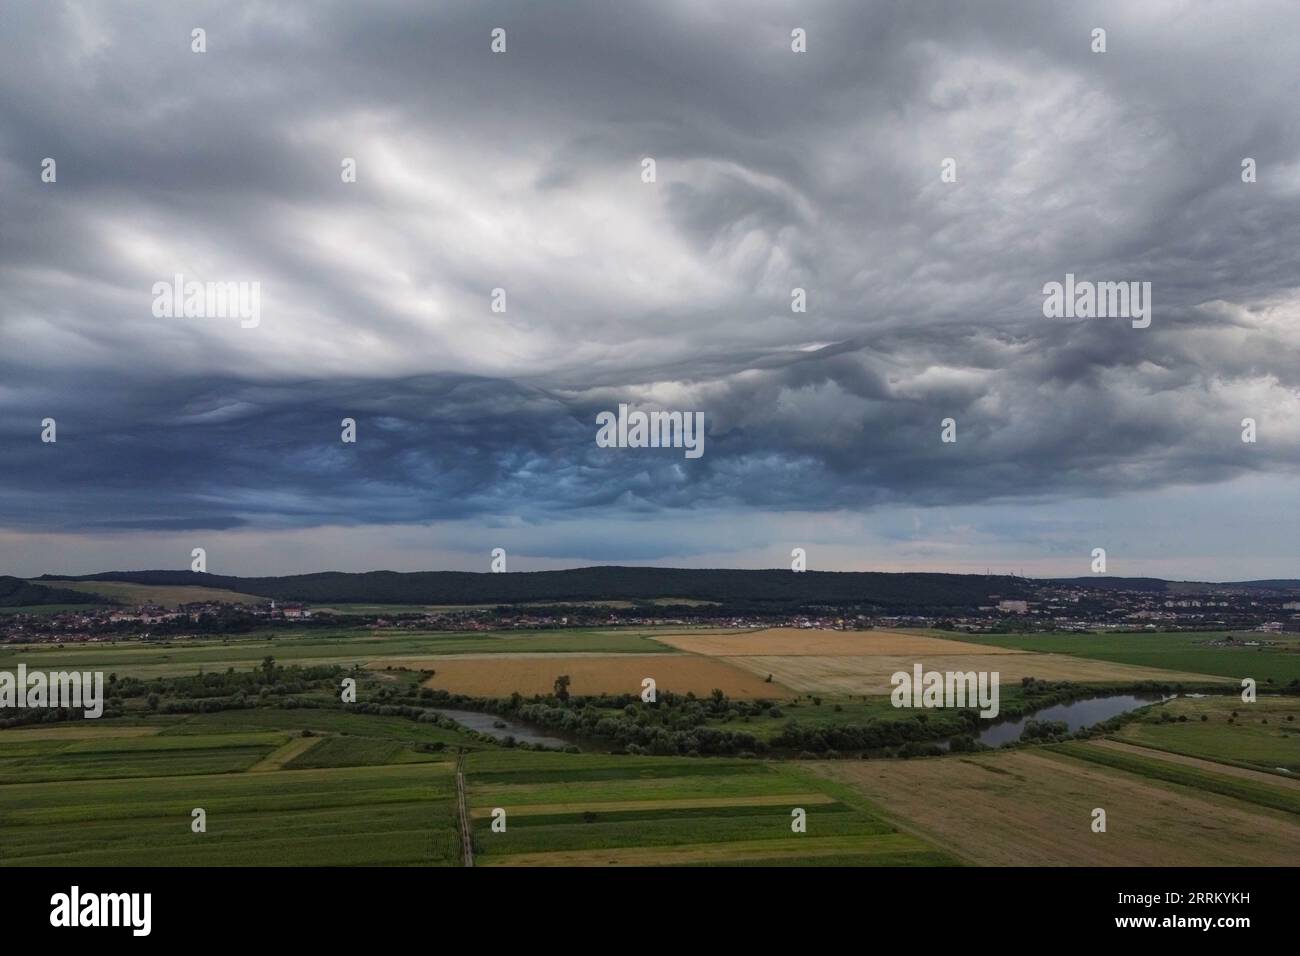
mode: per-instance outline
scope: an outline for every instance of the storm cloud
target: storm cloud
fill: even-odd
[[[1287,479],[1300,463],[1300,121],[1300,7],[1287,3],[1169,3],[565,3],[379,3],[11,4],[0,43],[0,527],[18,535],[284,531],[454,523],[584,527],[586,546],[559,532],[532,554],[672,559],[672,546],[636,540],[642,521],[698,519],[719,530],[759,513],[880,514],[881,529],[912,508],[1106,505],[1128,494],[1215,488]],[[704,412],[706,453],[596,447],[596,414],[619,405]],[[1152,283],[1153,321],[1045,319],[1042,287],[1065,278]],[[154,317],[152,286],[174,277],[260,283],[262,321]],[[357,420],[357,444],[339,442],[342,418]],[[57,420],[57,444],[39,441],[44,418]],[[791,52],[793,28],[807,30],[807,53]],[[1242,419],[1257,421],[1258,442],[1242,443]],[[192,29],[206,30],[207,53],[191,52]],[[342,159],[356,159],[357,182],[341,181]],[[506,53],[489,49],[495,27],[507,31]],[[807,312],[791,311],[792,289],[806,290]],[[57,182],[41,181],[44,158],[57,160]],[[656,160],[656,182],[642,182],[643,158]],[[941,442],[941,422],[952,418],[958,441]],[[1090,49],[1096,27],[1106,29],[1106,53]],[[1256,161],[1257,182],[1242,182],[1244,158]],[[507,311],[492,311],[493,289],[506,290]],[[749,540],[738,564],[764,550]]]

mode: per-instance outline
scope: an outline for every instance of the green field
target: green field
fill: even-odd
[[[508,747],[430,720],[413,662],[442,653],[541,651],[666,652],[643,628],[486,633],[329,632],[298,630],[254,638],[0,648],[0,668],[91,669],[141,676],[210,674],[201,681],[170,680],[147,687],[119,682],[125,716],[0,729],[0,865],[460,865],[456,764],[462,755],[476,866],[628,865],[930,866],[973,862],[1122,865],[1244,863],[1244,837],[1271,862],[1300,842],[1300,784],[1283,777],[1300,769],[1300,697],[1265,694],[1248,706],[1236,696],[1177,699],[1141,712],[1108,740],[932,758],[813,761],[547,752]],[[1084,649],[1099,658],[1204,673],[1222,673],[1259,657],[1283,675],[1297,654],[1199,647],[1205,635],[1048,636],[976,640],[1065,654]],[[824,728],[898,718],[887,697],[804,696],[747,718],[722,698],[709,724],[769,739],[794,720],[803,727]],[[295,665],[374,662],[358,675],[359,709],[344,709],[337,697],[338,672]],[[1122,841],[1098,842],[1086,826],[1088,809],[1109,806]],[[207,810],[207,833],[192,833],[190,811]],[[791,810],[807,814],[807,833],[791,831]],[[1023,700],[1020,685],[1003,689],[1004,708]],[[493,832],[491,813],[506,811],[506,832]],[[614,716],[579,700],[573,713]],[[585,750],[610,749],[610,740],[578,741]],[[637,721],[640,704],[616,712]],[[1195,826],[1210,814],[1223,829]]]
[[[395,740],[414,746],[423,743],[435,744],[476,749],[488,746],[453,730],[445,729],[434,724],[416,722],[400,717],[367,715],[327,709],[300,709],[259,708],[173,717],[140,718],[134,722],[144,726],[159,725],[163,735],[195,735],[280,730],[298,734],[305,728],[318,735],[332,734]],[[10,734],[32,733],[20,729]]]
[[[487,817],[474,819],[475,846],[483,864],[586,862],[592,853],[635,864],[747,864],[932,865],[956,862],[943,851],[886,823],[864,802],[787,764],[758,761],[556,754],[495,748],[454,730],[407,719],[333,710],[262,708],[201,714],[147,716],[0,731],[0,865],[453,865],[460,862],[454,782],[455,750],[465,750],[470,808],[508,806],[511,821],[506,834],[493,834]],[[792,833],[790,811],[799,805],[808,815],[808,833]],[[207,811],[207,833],[192,833],[190,812],[197,807]]]
[[[268,632],[254,637],[103,642],[62,645],[0,645],[0,669],[10,669],[22,662],[33,670],[92,669],[139,677],[173,676],[253,666],[269,653],[283,664],[364,664],[375,661],[401,668],[433,655],[478,653],[672,653],[672,649],[648,638],[645,631],[596,630],[580,629],[522,632],[374,632],[358,630],[335,632],[318,629]]]
[[[1217,771],[1175,764],[1159,758],[1107,750],[1088,743],[1065,743],[1048,746],[1049,751],[1162,782],[1177,784],[1202,793],[1211,793],[1233,798],[1260,806],[1300,815],[1300,789],[1281,781],[1276,785],[1234,777]]]
[[[379,865],[456,865],[459,861],[452,764],[447,762],[408,765],[101,781],[76,785],[64,783],[12,783],[0,786],[0,865],[66,866]],[[207,833],[191,832],[191,810],[202,807],[207,813]]]
[[[1248,632],[1233,633],[1237,640],[1278,640],[1278,647],[1207,647],[1206,642],[1223,638],[1228,632],[1186,633],[1029,634],[1025,635],[993,634],[971,634],[931,630],[924,633],[965,642],[1030,651],[1064,654],[1090,659],[1234,678],[1253,678],[1263,688],[1270,683],[1278,687],[1300,679],[1300,642],[1292,635],[1271,635]]]
[[[465,760],[469,800],[473,815],[477,865],[759,865],[826,864],[849,865],[943,865],[957,862],[942,850],[887,824],[860,799],[847,798],[837,786],[801,773],[793,765],[753,761],[579,756],[558,754],[475,754]],[[798,806],[807,813],[807,832],[793,833],[791,812]],[[506,832],[493,832],[490,811],[498,807],[506,811]]]
[[[1182,698],[1170,701],[1159,708],[1144,712],[1134,721],[1125,725],[1115,736],[1117,740],[1159,750],[1270,772],[1283,768],[1300,777],[1300,697],[1259,697],[1254,704],[1244,704],[1237,695],[1232,697]],[[1171,721],[1161,719],[1164,713],[1175,719]]]
[[[285,734],[252,734],[196,735],[185,738],[150,737],[58,741],[22,739],[23,731],[17,730],[0,735],[0,780],[46,781],[229,773],[246,770],[288,741]]]
[[[262,708],[203,714],[79,722],[0,731],[0,865],[448,865],[460,863],[452,767],[455,749],[488,746],[456,731],[406,719],[329,710]],[[199,806],[208,812],[208,832],[191,833],[189,812]]]

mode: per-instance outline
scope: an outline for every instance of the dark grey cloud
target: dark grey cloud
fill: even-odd
[[[1298,9],[1292,4],[811,4],[429,4],[341,3],[133,5],[12,4],[0,43],[0,527],[56,531],[228,529],[390,524],[508,515],[524,522],[691,511],[804,511],[1074,499],[1291,472],[1300,461],[1300,279],[1300,125],[1295,118]],[[1156,301],[1153,325],[1043,319],[1040,287],[1071,272],[1086,279],[1151,281]],[[595,415],[620,403],[705,412],[706,455],[596,448]],[[262,283],[263,324],[152,317],[150,286],[176,273]],[[339,443],[340,418],[359,420],[358,445]],[[39,444],[39,422],[58,419],[58,445]],[[1240,443],[1241,418],[1259,420],[1259,444]],[[339,183],[341,157],[358,159],[359,182]],[[58,184],[39,182],[42,157],[58,159]],[[790,53],[789,31],[808,29],[809,53]],[[189,52],[191,28],[207,29],[208,53]],[[507,29],[508,53],[490,54],[488,33]],[[1089,32],[1107,28],[1109,52],[1090,53]],[[658,183],[639,182],[643,156],[657,159]],[[808,313],[790,313],[792,287],[807,289]],[[942,158],[957,159],[958,183],[939,182]],[[1240,182],[1244,156],[1258,160],[1259,183]],[[487,308],[494,287],[508,290],[508,313]],[[945,417],[957,419],[958,443],[938,441]]]

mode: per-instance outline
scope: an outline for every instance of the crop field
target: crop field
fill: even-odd
[[[943,851],[884,822],[865,801],[785,765],[743,761],[678,758],[609,758],[569,755],[496,753],[473,755],[465,761],[477,864],[490,866],[675,865],[942,865],[957,862]],[[806,811],[806,833],[792,832],[792,812],[796,807]],[[506,832],[492,831],[492,811],[505,810]]]
[[[0,787],[0,865],[64,866],[375,865],[456,865],[460,858],[456,827],[453,764],[441,763],[178,777],[160,776],[86,783],[11,783]],[[206,810],[207,833],[193,833],[191,828],[193,808]]]
[[[1280,770],[1273,772],[1248,767],[1239,762],[1228,763],[1223,761],[1192,757],[1167,751],[1126,743],[1114,737],[1089,740],[1090,745],[1103,751],[1109,751],[1162,761],[1180,766],[1208,771],[1228,777],[1264,783],[1272,787],[1281,787],[1285,793],[1287,788],[1300,786],[1300,780]]]
[[[0,780],[44,781],[218,774],[292,767],[318,767],[410,762],[442,758],[430,747],[478,749],[489,746],[456,730],[402,718],[357,714],[334,710],[260,708],[183,716],[159,716],[101,723],[90,721],[0,731]]]
[[[450,745],[467,749],[487,746],[454,730],[404,719],[341,712],[268,708],[104,723],[85,722],[0,731],[0,865],[452,865],[460,862]],[[191,811],[199,807],[207,812],[207,832],[191,832]]]
[[[400,718],[334,711],[262,709],[124,719],[114,726],[89,723],[0,731],[5,773],[0,784],[0,865],[455,865],[460,862],[452,752],[420,750],[435,737],[449,738],[466,751],[469,803],[480,865],[670,864],[761,865],[936,865],[957,862],[940,848],[890,825],[858,795],[785,764],[757,761],[557,754],[492,748],[453,730]],[[491,810],[507,807],[508,833],[491,832]],[[807,813],[807,833],[792,832],[790,811],[798,806]],[[207,832],[191,831],[193,809],[206,811]]]
[[[795,629],[772,629],[741,634],[702,636],[664,636],[658,640],[681,650],[716,657],[802,693],[885,695],[891,691],[890,675],[900,670],[910,672],[918,661],[926,670],[999,672],[1002,683],[1019,683],[1023,677],[1083,683],[1117,683],[1156,680],[1200,683],[1217,679],[1206,675],[1007,648],[989,647],[906,632],[856,632]]]
[[[45,739],[25,740],[21,730],[0,735],[0,779],[20,779],[28,782],[225,773],[247,770],[287,742],[288,736],[281,733],[198,735],[181,738],[158,736],[52,740]]]
[[[1117,683],[1155,680],[1160,681],[1209,682],[1216,679],[1201,675],[1093,661],[1052,654],[1011,653],[1007,654],[968,654],[952,656],[852,656],[818,657],[802,655],[742,657],[727,658],[730,662],[764,676],[771,674],[775,680],[797,691],[845,694],[887,694],[892,690],[891,675],[899,671],[911,673],[915,664],[920,663],[925,670],[946,671],[983,671],[999,673],[1002,684],[1017,684],[1024,678],[1082,683]]]
[[[242,639],[0,648],[0,667],[99,669],[124,675],[258,669],[267,654],[291,677],[294,663],[368,664],[359,687],[372,712],[340,709],[330,676],[285,700],[277,688],[257,707],[154,712],[138,689],[122,717],[0,730],[0,865],[460,865],[455,760],[463,754],[476,866],[662,865],[1288,865],[1300,854],[1300,752],[1300,698],[1266,693],[1249,706],[1236,696],[1177,699],[1144,711],[1107,739],[933,758],[814,760],[542,752],[494,741],[427,719],[428,686],[484,698],[551,693],[556,676],[568,674],[570,694],[639,693],[643,677],[653,677],[660,692],[694,692],[702,709],[714,687],[738,700],[767,699],[773,706],[710,711],[708,726],[771,741],[795,720],[801,728],[852,726],[898,719],[887,698],[889,673],[899,669],[997,670],[1006,682],[1004,705],[1022,699],[1018,675],[1116,685],[1154,675],[1204,682],[1196,673],[1042,650],[949,640],[912,632],[660,630],[642,628],[483,633],[297,630]],[[1108,832],[1092,833],[1091,811],[1106,808]],[[207,811],[207,833],[191,832],[191,810]],[[1179,644],[1167,656],[1184,663],[1200,651]],[[794,808],[806,811],[807,833],[791,831]],[[613,739],[579,742],[584,749],[611,750]],[[491,829],[497,807],[506,811],[506,832]]]
[[[1093,758],[1093,751],[1104,753],[1097,744],[1071,744],[1061,751],[1029,750],[903,761],[833,761],[811,765],[827,778],[850,786],[880,806],[902,828],[929,838],[974,864],[1002,866],[1289,866],[1300,857],[1300,817],[1259,800],[1287,801],[1287,782],[1279,780],[1272,793],[1239,789],[1232,795],[1222,789],[1229,776],[1209,771],[1175,780],[1162,772],[1158,761],[1126,762],[1127,770]],[[1099,807],[1106,811],[1107,832],[1092,832],[1092,810]]]
[[[481,742],[469,739],[463,734],[433,724],[416,722],[400,717],[355,714],[337,710],[260,708],[251,710],[237,710],[177,717],[149,718],[162,724],[165,735],[195,735],[280,730],[299,735],[305,728],[317,736],[331,735],[380,738],[400,741],[410,745],[429,744],[475,748],[487,746]],[[26,734],[38,731],[16,730],[10,734]]]
[[[1056,634],[1010,635],[992,634],[970,635],[941,632],[951,639],[990,647],[1056,654],[1144,667],[1167,668],[1199,674],[1238,679],[1249,677],[1255,679],[1262,689],[1270,681],[1280,687],[1300,678],[1300,641],[1292,634],[1269,635],[1252,632],[1234,634],[1238,642],[1267,640],[1279,642],[1273,647],[1258,646],[1214,647],[1209,642],[1223,639],[1229,632],[1198,633]]]
[[[643,656],[625,655],[521,655],[443,658],[423,660],[415,666],[436,671],[423,686],[474,696],[505,697],[516,691],[526,696],[551,693],[558,675],[568,675],[571,679],[569,690],[572,695],[640,694],[644,678],[654,678],[659,692],[693,693],[702,697],[718,687],[730,697],[744,699],[786,697],[788,690],[724,662],[691,655],[660,654]]]
[[[656,639],[680,650],[707,656],[730,657],[763,656],[883,656],[916,658],[926,656],[1003,653],[1016,652],[983,649],[961,642],[911,632],[871,630],[849,631],[791,628],[772,628],[761,630],[720,634],[674,634],[661,636]]]
[[[1300,788],[1294,781],[1248,772],[1233,772],[1233,768],[1222,769],[1208,761],[1173,761],[1158,753],[1145,753],[1140,748],[1089,741],[1057,744],[1049,748],[1051,752],[1094,763],[1145,778],[1179,785],[1205,793],[1217,794],[1300,817]]]
[[[235,639],[176,639],[168,641],[121,641],[74,645],[0,645],[0,669],[11,669],[21,662],[36,670],[103,670],[142,678],[187,675],[204,670],[247,669],[269,654],[285,664],[325,664],[414,667],[425,657],[438,655],[510,653],[671,653],[671,649],[648,638],[640,631],[572,629],[524,632],[375,632],[352,630],[331,633],[328,629],[297,629]]]
[[[1123,727],[1114,738],[1127,743],[1264,771],[1288,770],[1300,780],[1300,697],[1260,696],[1253,704],[1244,704],[1237,695],[1232,697],[1182,698],[1168,702],[1155,713],[1148,713]],[[1174,721],[1159,720],[1161,712],[1169,714]]]

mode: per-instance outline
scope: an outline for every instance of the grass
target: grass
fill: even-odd
[[[332,710],[265,708],[204,714],[80,722],[0,732],[0,865],[134,866],[245,865],[456,865],[459,861],[452,754],[418,750],[420,744],[483,746],[456,731],[413,721]],[[191,810],[206,810],[207,832],[191,832]],[[302,737],[305,724],[324,736]]]
[[[1177,754],[1211,760],[1232,765],[1271,772],[1280,767],[1300,775],[1300,697],[1259,697],[1254,704],[1244,704],[1239,697],[1181,698],[1173,700],[1127,724],[1115,735],[1115,739]],[[1163,712],[1175,717],[1187,717],[1186,722],[1159,720]]]
[[[476,854],[483,865],[951,865],[962,861],[1023,862],[1003,846],[1020,838],[1016,853],[1038,852],[1043,863],[1184,864],[1201,859],[1235,865],[1253,853],[1281,854],[1299,831],[1300,787],[1226,767],[1221,772],[1104,745],[1072,743],[1020,752],[910,761],[788,762],[732,758],[643,757],[532,752],[502,748],[434,724],[313,706],[166,715],[133,710],[129,717],[0,731],[0,865],[456,865],[459,861],[455,800],[454,751],[463,748]],[[258,663],[268,652],[284,663],[377,661],[383,666],[362,680],[363,691],[415,685],[409,660],[452,652],[670,651],[645,637],[652,629],[482,633],[340,632],[298,629],[275,637],[25,648],[0,647],[0,670],[19,660],[40,669],[95,668],[126,674],[172,667],[177,673]],[[1159,721],[1154,710],[1120,729],[1119,740],[1258,769],[1296,766],[1299,699],[1265,696],[1251,706],[1232,696],[1175,700],[1159,710],[1187,721]],[[897,718],[886,696],[825,696],[820,707],[808,696],[780,704],[782,716],[714,722],[769,738],[793,718],[810,727]],[[1134,663],[1212,673],[1200,660],[1202,635],[1163,635],[1163,657]],[[1087,827],[1088,812],[1100,802],[1112,812],[1116,841],[1099,840]],[[1155,635],[1103,635],[1087,649],[1124,654]],[[200,806],[207,812],[208,832],[192,834],[190,812]],[[1196,830],[1193,822],[1217,811],[1222,833]],[[792,808],[807,810],[808,833],[791,832]],[[506,809],[507,832],[492,832],[491,809]],[[1003,687],[1003,706],[1021,700],[1019,685]],[[1253,659],[1253,652],[1221,648],[1232,660]],[[1255,655],[1270,660],[1297,657],[1280,652]]]
[[[1128,867],[1293,866],[1300,853],[1300,824],[1295,815],[1195,788],[1036,748],[909,760],[848,760],[801,762],[799,766],[850,788],[866,799],[901,830],[914,832],[968,862],[983,866],[1124,866]],[[1092,832],[1092,810],[1106,809],[1107,833]]]
[[[1300,678],[1300,643],[1288,635],[1269,635],[1250,632],[1234,634],[1237,640],[1277,640],[1282,642],[1275,648],[1209,647],[1206,642],[1220,639],[1230,632],[1183,633],[1177,632],[1082,634],[969,634],[940,631],[926,631],[934,635],[976,644],[1039,652],[1063,654],[1089,659],[1240,679],[1250,677],[1257,681],[1262,692],[1270,680],[1279,687]]]
[[[400,741],[368,737],[332,736],[323,739],[320,743],[290,760],[286,765],[290,769],[298,769],[374,765],[402,762],[414,762],[447,759],[434,754],[416,751],[409,745]]]
[[[1063,743],[1046,748],[1051,752],[1160,781],[1188,787],[1194,790],[1221,795],[1293,814],[1300,814],[1300,789],[1286,789],[1251,780],[1247,780],[1139,755],[1132,755],[1083,743]]]
[[[423,752],[417,746],[448,735],[460,746],[470,739],[429,724],[332,710],[266,709],[139,718],[111,728],[88,722],[0,734],[0,857],[4,865],[454,865],[459,861],[452,754]],[[888,824],[861,802],[848,801],[792,769],[757,760],[575,755],[486,748],[466,756],[476,843],[487,864],[601,862],[610,854],[633,863],[828,862],[907,865],[953,862],[949,856]],[[507,834],[495,834],[483,809],[510,807]],[[810,820],[808,835],[791,833],[790,811],[802,805]],[[207,832],[191,832],[191,810],[206,811]],[[300,735],[305,726],[324,737]]]
[[[647,655],[607,654],[558,657],[545,654],[497,655],[489,657],[425,659],[410,665],[436,671],[423,686],[478,697],[505,698],[516,692],[528,697],[551,694],[558,673],[571,677],[569,692],[575,696],[597,696],[603,694],[639,694],[647,677],[656,680],[659,692],[707,696],[717,688],[734,700],[790,695],[785,687],[764,682],[760,677],[725,660],[689,654],[653,654]]]
[[[80,785],[25,783],[0,786],[0,863],[7,865],[110,866],[335,865],[455,865],[460,861],[455,819],[454,776],[450,762],[402,766],[268,772],[220,776],[104,781]],[[191,832],[191,809],[201,806],[207,813],[207,833]]]
[[[580,818],[542,823],[534,819],[508,820],[506,834],[493,834],[490,830],[491,819],[475,821],[475,844],[485,854],[586,850],[631,847],[666,847],[687,844],[718,844],[751,840],[787,840],[792,837],[790,808],[766,808],[764,813],[746,812],[749,808],[741,808],[739,812],[717,809],[708,816],[682,811],[651,820],[635,817],[625,820],[615,813],[607,813],[589,824]],[[838,807],[817,807],[814,831],[820,836],[873,836],[892,833],[891,827],[868,815]]]
[[[318,734],[330,733],[390,739],[409,744],[428,743],[442,743],[450,747],[482,748],[492,746],[473,739],[458,731],[399,717],[388,717],[347,712],[342,710],[257,708],[250,710],[235,710],[173,718],[155,718],[163,727],[163,735],[184,735],[243,731],[282,730],[300,733],[302,729],[309,729]]]
[[[8,734],[0,738],[0,780],[45,781],[66,781],[110,778],[220,774],[247,770],[286,742],[288,738],[282,733],[267,734],[199,735],[180,739],[157,736],[56,741],[11,739]]]
[[[718,717],[708,720],[708,726],[750,733],[763,740],[769,740],[783,731],[792,720],[807,728],[828,728],[863,725],[875,721],[911,721],[921,714],[928,719],[951,716],[952,712],[941,708],[923,711],[894,708],[888,695],[821,695],[803,694],[791,700],[771,699],[780,714],[779,718],[764,715],[727,719]],[[1003,711],[1026,704],[1027,698],[1020,684],[1005,684],[1000,687],[1000,706]],[[1099,693],[1129,685],[1112,683],[1088,685]]]
[[[861,801],[850,803],[826,792],[827,785],[771,762],[714,759],[605,757],[553,754],[508,754],[500,752],[467,757],[468,799],[473,808],[475,851],[485,865],[673,864],[838,861],[854,864],[927,865],[956,862],[950,856],[914,837],[898,832]],[[805,802],[809,829],[804,835],[791,832],[791,810]],[[488,810],[499,806],[506,810],[506,832],[494,832]]]
[[[296,628],[237,638],[174,639],[167,641],[120,641],[65,645],[0,645],[0,669],[11,669],[21,662],[40,670],[98,670],[139,677],[174,676],[257,664],[268,654],[283,664],[362,664],[375,661],[378,666],[409,667],[422,658],[446,654],[587,652],[592,653],[672,653],[671,649],[635,632],[574,629],[561,631],[481,633],[451,632],[373,632],[357,629],[342,631]]]

